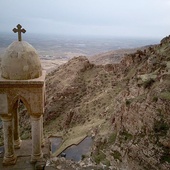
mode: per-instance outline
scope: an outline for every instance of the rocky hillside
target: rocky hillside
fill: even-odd
[[[44,117],[44,134],[46,138],[50,136],[62,136],[65,141],[58,153],[62,151],[70,145],[79,143],[85,136],[91,136],[94,141],[91,151],[87,155],[83,155],[83,159],[80,164],[71,163],[70,161],[61,161],[54,158],[52,163],[61,169],[68,169],[77,167],[84,169],[102,169],[127,170],[165,170],[170,169],[170,36],[163,38],[159,45],[155,45],[124,56],[121,61],[115,64],[105,63],[105,58],[102,62],[103,65],[95,64],[95,58],[92,63],[85,57],[77,57],[70,60],[66,63],[60,66],[48,74],[46,80],[46,103]],[[26,139],[30,137],[30,124],[27,120],[26,110],[21,103],[21,119],[20,130],[22,139]],[[2,143],[2,135],[0,135],[0,146]]]
[[[119,63],[115,64],[97,65],[90,63],[86,57],[78,57],[72,59],[49,74],[46,81],[47,91],[46,98],[45,121],[45,132],[46,136],[60,132],[67,136],[67,140],[71,139],[72,135],[92,135],[95,140],[91,153],[85,157],[90,158],[94,164],[101,164],[111,169],[141,170],[146,169],[165,170],[170,169],[170,36],[164,38],[159,45],[152,46],[144,50],[138,50],[134,53],[125,55],[123,59]]]
[[[128,54],[136,52],[138,50],[142,50],[142,51],[149,47],[152,47],[152,45],[148,46],[147,46],[136,48],[126,49],[122,49],[110,51],[96,55],[89,57],[89,60],[90,62],[95,64],[96,65],[103,65],[110,64],[119,63],[121,61],[125,54]]]

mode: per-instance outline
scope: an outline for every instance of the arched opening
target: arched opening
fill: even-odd
[[[13,117],[14,139],[14,147],[16,148],[20,148],[21,140],[24,140],[31,139],[31,128],[30,115],[27,113],[29,113],[23,98],[19,97],[15,102],[13,106],[12,113],[13,111]]]
[[[39,92],[37,89],[36,93],[37,97],[33,93],[29,93],[29,91],[24,91],[26,93],[22,93],[23,91],[20,91],[21,94],[20,96],[18,93],[19,92],[8,94],[7,107],[8,107],[7,114],[6,113],[2,115],[1,116],[3,124],[3,138],[4,136],[3,142],[4,148],[3,161],[3,165],[11,165],[16,163],[17,157],[27,156],[31,157],[31,162],[34,163],[43,157],[42,151],[43,141],[43,109],[41,103],[42,95],[37,92]],[[32,139],[30,140],[25,140],[27,139]],[[39,99],[40,101],[37,100]]]
[[[27,108],[21,98],[20,100],[19,98],[18,102],[18,106],[19,122],[20,132],[21,140],[31,139],[31,127],[30,116],[28,112]]]

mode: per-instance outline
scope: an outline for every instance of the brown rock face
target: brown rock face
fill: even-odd
[[[103,163],[108,168],[116,169],[139,170],[147,169],[164,170],[170,169],[170,106],[170,45],[169,36],[162,40],[160,45],[156,45],[144,50],[125,55],[123,59],[119,63],[115,64],[98,65],[92,64],[84,57],[74,58],[48,75],[47,81],[47,102],[45,114],[47,128],[51,120],[56,118],[56,130],[63,130],[65,123],[70,128],[80,125],[92,124],[96,120],[104,120],[101,124],[95,128],[94,143],[91,154],[92,160],[98,164]]]

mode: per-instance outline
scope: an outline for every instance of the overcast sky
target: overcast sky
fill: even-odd
[[[112,36],[145,37],[162,38],[170,34],[170,0],[0,0],[0,32],[9,32],[19,23],[30,33],[45,33],[71,35],[91,35]]]

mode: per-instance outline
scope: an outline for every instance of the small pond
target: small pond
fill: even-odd
[[[60,137],[50,137],[49,139],[51,144],[51,148],[50,148],[52,153],[54,153],[58,148],[59,150],[59,148],[62,143],[62,138]]]
[[[93,141],[91,137],[86,137],[85,139],[81,141],[78,145],[72,145],[65,149],[59,156],[60,157],[64,156],[66,159],[76,161],[78,162],[79,161],[82,159],[82,155],[86,155],[90,150],[93,143]],[[54,153],[60,146],[62,142],[62,139],[58,137],[52,137],[50,138],[51,146],[51,152]]]

